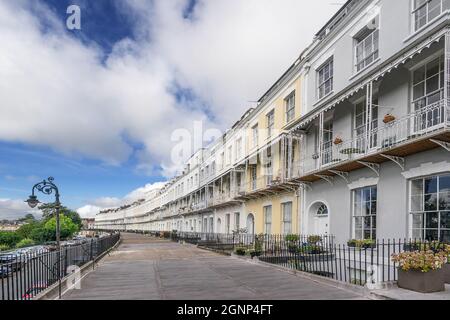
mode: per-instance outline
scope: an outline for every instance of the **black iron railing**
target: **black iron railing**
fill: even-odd
[[[199,247],[229,254],[233,253],[251,258],[257,258],[263,262],[344,282],[362,286],[396,282],[398,275],[398,265],[392,259],[393,254],[409,251],[426,251],[431,250],[436,252],[444,249],[444,243],[432,242],[416,239],[397,239],[367,240],[363,241],[351,240],[344,244],[335,242],[335,236],[327,235],[322,236],[314,235],[309,236],[299,235],[264,235],[242,234],[225,234],[169,231],[135,231],[127,230],[131,232],[150,235],[154,237],[193,244]]]
[[[16,253],[6,253],[0,254],[0,300],[31,300],[37,295],[68,275],[71,270],[76,267],[80,267],[100,256],[115,245],[116,245],[120,238],[120,233],[115,233],[101,238],[95,238],[80,244],[62,247],[60,252],[44,246],[38,250],[20,254]]]

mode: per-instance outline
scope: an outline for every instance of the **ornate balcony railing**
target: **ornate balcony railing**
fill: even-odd
[[[369,132],[336,145],[332,143],[328,143],[323,145],[321,153],[310,154],[304,155],[302,159],[294,164],[293,174],[293,178],[298,178],[321,169],[325,169],[350,160],[356,160],[381,151],[392,148],[408,141],[416,139],[444,128],[450,126],[450,105],[446,100],[442,100],[435,103],[431,104],[404,117],[382,125],[375,129]]]

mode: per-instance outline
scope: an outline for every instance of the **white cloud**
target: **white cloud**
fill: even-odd
[[[103,208],[91,205],[87,205],[77,209],[77,211],[81,218],[95,218],[95,215],[101,211],[102,209]]]
[[[40,211],[31,209],[23,200],[0,199],[0,219],[14,220],[23,217],[27,214],[31,213],[38,219],[41,215]]]
[[[146,185],[131,192],[121,199],[112,197],[103,197],[90,201],[90,203],[76,210],[82,218],[89,218],[94,217],[99,211],[107,209],[115,208],[125,204],[130,204],[137,200],[146,198],[149,192],[157,190],[162,188],[167,182],[154,182],[156,183]]]

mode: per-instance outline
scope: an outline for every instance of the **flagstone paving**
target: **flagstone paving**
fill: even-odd
[[[259,300],[310,300],[315,299],[326,300],[364,299],[356,293],[307,279],[268,266],[248,262],[241,259],[220,255],[200,249],[191,245],[183,245],[169,241],[152,238],[148,236],[132,234],[123,234],[122,244],[114,251],[100,262],[96,269],[85,276],[81,283],[81,289],[68,291],[64,294],[63,299],[70,300],[148,300]]]

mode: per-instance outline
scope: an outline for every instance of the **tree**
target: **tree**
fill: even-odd
[[[32,238],[33,231],[38,228],[42,227],[42,224],[38,222],[34,221],[31,222],[21,226],[16,232],[18,236],[22,239],[28,238]]]
[[[4,231],[6,232],[0,232],[0,245],[5,245],[9,247],[13,247],[21,240],[18,234],[14,232]]]
[[[76,224],[80,229],[82,226],[82,220],[78,213],[64,206],[60,206],[60,214],[70,218],[74,224]],[[55,205],[54,203],[50,203],[48,204],[44,204],[38,207],[38,209],[42,211],[44,221],[47,221],[53,217],[56,210]]]
[[[20,219],[17,220],[20,222],[31,222],[36,221],[36,220],[33,214],[26,214],[28,215],[24,215],[26,216]]]
[[[72,237],[75,233],[79,231],[79,227],[68,217],[60,214],[60,236],[62,240]],[[56,241],[56,218],[54,217],[45,222],[43,236],[50,238],[46,241]]]

